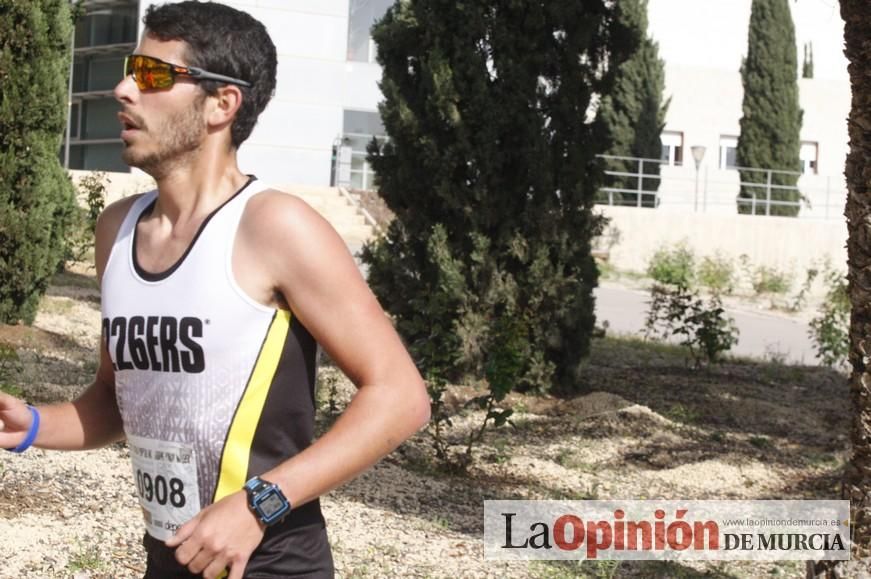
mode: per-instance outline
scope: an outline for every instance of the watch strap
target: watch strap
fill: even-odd
[[[259,477],[255,476],[250,479],[245,483],[244,487],[249,498],[252,499],[257,493],[271,485]]]

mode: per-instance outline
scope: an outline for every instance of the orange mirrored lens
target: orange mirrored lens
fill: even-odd
[[[125,64],[125,76],[132,74],[137,85],[140,90],[161,89],[166,89],[172,87],[174,80],[170,65],[155,59],[139,55],[134,55],[126,57]]]

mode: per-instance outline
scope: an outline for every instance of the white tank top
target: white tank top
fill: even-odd
[[[242,189],[205,219],[184,255],[169,270],[155,275],[140,268],[135,255],[137,223],[153,208],[158,192],[146,192],[132,204],[113,245],[102,279],[103,334],[115,371],[116,395],[134,465],[135,475],[149,533],[164,541],[175,527],[201,508],[241,488],[250,476],[258,475],[308,446],[313,436],[316,345],[307,330],[286,311],[273,309],[253,301],[236,283],[232,270],[232,251],[239,222],[249,198],[268,188],[252,178]],[[194,485],[198,486],[196,495],[183,493]]]

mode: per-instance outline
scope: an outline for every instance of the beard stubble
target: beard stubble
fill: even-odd
[[[146,153],[137,153],[134,147],[126,146],[122,152],[122,158],[129,166],[138,168],[156,178],[168,173],[199,149],[206,132],[202,122],[202,116],[206,95],[202,94],[193,103],[191,107],[167,117],[154,129],[144,126],[139,127],[157,143],[156,149]]]

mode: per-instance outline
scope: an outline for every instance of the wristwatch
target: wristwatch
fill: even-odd
[[[274,525],[284,519],[291,512],[291,505],[278,486],[255,476],[245,483],[245,488],[250,508],[257,518],[266,526]]]

